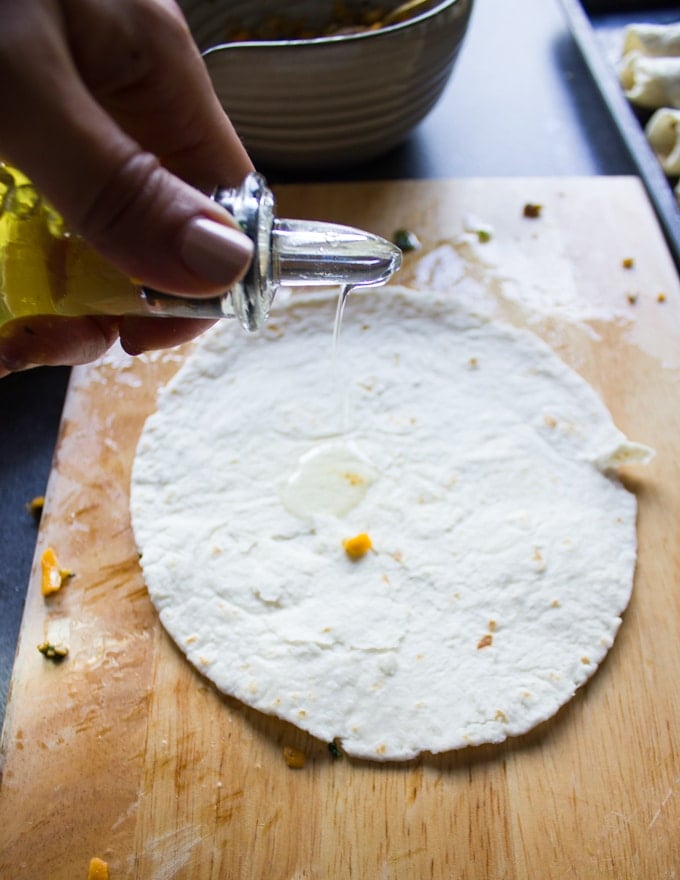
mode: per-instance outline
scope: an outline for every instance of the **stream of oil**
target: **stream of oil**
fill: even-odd
[[[346,303],[352,287],[346,286],[339,291],[333,327],[331,357],[331,381],[335,398],[339,401],[340,422],[336,431],[327,439],[315,444],[299,458],[295,467],[280,487],[280,496],[285,507],[296,516],[307,521],[313,521],[318,515],[344,516],[358,505],[377,478],[377,471],[351,437],[350,400],[349,388],[343,382],[339,367],[340,334]]]
[[[346,304],[353,287],[349,285],[345,285],[340,289],[337,301],[332,336],[332,360],[331,365],[332,384],[335,395],[341,401],[339,409],[341,416],[340,432],[344,437],[349,432],[350,424],[350,405],[349,392],[346,386],[343,387],[342,378],[339,372],[339,345],[340,335]]]

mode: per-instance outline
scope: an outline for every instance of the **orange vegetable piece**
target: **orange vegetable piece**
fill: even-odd
[[[41,558],[41,591],[44,596],[48,596],[60,590],[66,580],[72,576],[73,572],[67,569],[62,568],[59,563],[53,548],[49,547],[43,551]]]
[[[88,875],[87,880],[109,880],[109,872],[108,863],[94,856],[90,861],[88,871]]]
[[[26,510],[33,516],[36,521],[39,520],[43,510],[45,501],[44,496],[36,496],[31,501],[26,504]]]

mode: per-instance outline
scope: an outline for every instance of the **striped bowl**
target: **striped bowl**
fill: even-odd
[[[338,0],[291,0],[285,4],[271,0],[180,0],[187,22],[204,57],[218,96],[254,161],[259,165],[287,168],[319,168],[348,165],[374,158],[398,144],[425,117],[440,96],[452,72],[470,17],[472,0],[440,0],[425,6],[425,11],[398,24],[353,34],[309,38],[254,40],[242,37],[227,41],[235,31],[251,32],[284,10],[287,21],[302,21],[311,31],[331,20]],[[345,6],[396,8],[400,0],[345,0]]]

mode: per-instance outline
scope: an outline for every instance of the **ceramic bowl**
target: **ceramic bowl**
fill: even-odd
[[[337,0],[294,0],[283,4],[274,0],[180,0],[195,39],[204,57],[218,96],[256,164],[285,168],[318,168],[349,165],[374,158],[400,143],[433,107],[447,83],[465,35],[473,0],[433,0],[414,16],[396,23],[359,32],[320,36],[339,8]],[[343,7],[382,14],[401,5],[399,0],[344,0]]]

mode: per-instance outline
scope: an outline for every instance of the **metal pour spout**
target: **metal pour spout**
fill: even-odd
[[[332,286],[365,287],[382,285],[401,267],[401,250],[381,237],[353,228],[331,223],[301,220],[276,219],[274,215],[274,198],[263,177],[255,173],[249,175],[239,189],[219,189],[212,197],[230,212],[255,244],[255,254],[250,268],[245,276],[230,292],[231,305],[235,316],[246,330],[252,331],[261,327],[265,322],[278,287],[311,286]]]
[[[401,265],[401,251],[391,243],[380,237],[354,228],[332,223],[297,220],[275,220],[272,232],[272,271],[275,285],[286,286],[311,286],[344,284],[353,287],[365,287],[383,285]]]
[[[139,313],[166,316],[204,318],[236,317],[245,330],[254,331],[262,327],[268,316],[276,291],[280,287],[311,286],[340,286],[351,288],[377,286],[385,283],[400,268],[402,255],[400,248],[380,237],[354,228],[326,222],[276,219],[274,197],[263,176],[251,172],[239,188],[217,188],[212,198],[228,211],[254,243],[254,255],[247,273],[232,289],[219,297],[201,300],[162,293],[144,288],[135,311]]]

